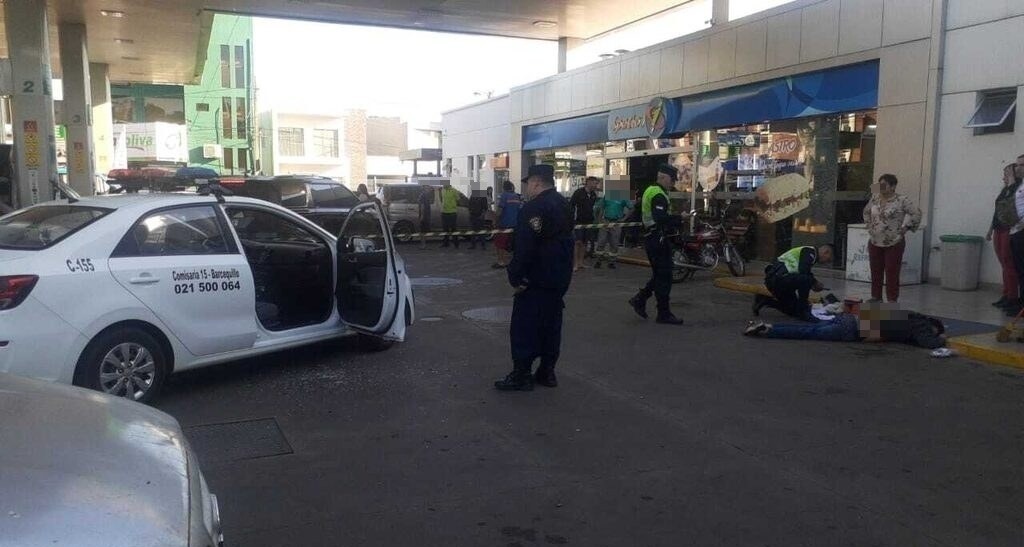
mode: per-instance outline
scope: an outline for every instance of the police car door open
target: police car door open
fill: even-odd
[[[381,209],[375,202],[366,202],[352,208],[337,240],[337,274],[336,297],[338,310],[342,321],[352,328],[362,332],[390,337],[393,325],[404,318],[400,312],[401,298],[392,237]]]

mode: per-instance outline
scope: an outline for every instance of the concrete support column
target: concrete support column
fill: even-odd
[[[581,42],[580,38],[560,37],[558,41],[558,73],[562,73],[567,71],[567,55],[570,50],[576,48]]]
[[[83,196],[95,194],[93,154],[92,113],[91,87],[85,25],[79,24],[62,24],[59,28],[64,95],[63,107],[67,129],[68,174],[70,185]]]
[[[712,5],[712,25],[717,25],[724,24],[729,22],[729,0],[713,0]]]
[[[92,127],[94,151],[93,160],[96,173],[106,174],[112,169],[114,159],[112,105],[110,93],[109,65],[100,63],[89,63],[89,76],[91,87],[92,111]]]
[[[50,56],[47,28],[46,0],[7,0],[4,4],[8,49],[12,67],[13,93],[11,105],[15,152],[15,206],[20,208],[53,198],[52,184],[57,181],[57,170]]]

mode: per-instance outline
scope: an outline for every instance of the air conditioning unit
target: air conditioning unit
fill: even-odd
[[[223,154],[223,147],[218,144],[204,144],[203,147],[203,153],[204,159],[220,159]]]

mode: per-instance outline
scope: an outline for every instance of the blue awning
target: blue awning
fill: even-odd
[[[602,143],[607,140],[608,124],[608,112],[592,115],[523,127],[523,150],[531,150],[544,149],[591,143]]]
[[[849,112],[877,107],[879,66],[877,60],[827,70],[803,74],[681,98],[681,114],[670,132],[679,133],[695,130],[705,130],[739,125],[833,113]]]

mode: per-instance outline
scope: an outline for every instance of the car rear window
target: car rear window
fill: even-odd
[[[49,205],[34,207],[0,218],[0,248],[26,250],[35,250],[48,248],[109,213],[113,209],[73,205]]]

